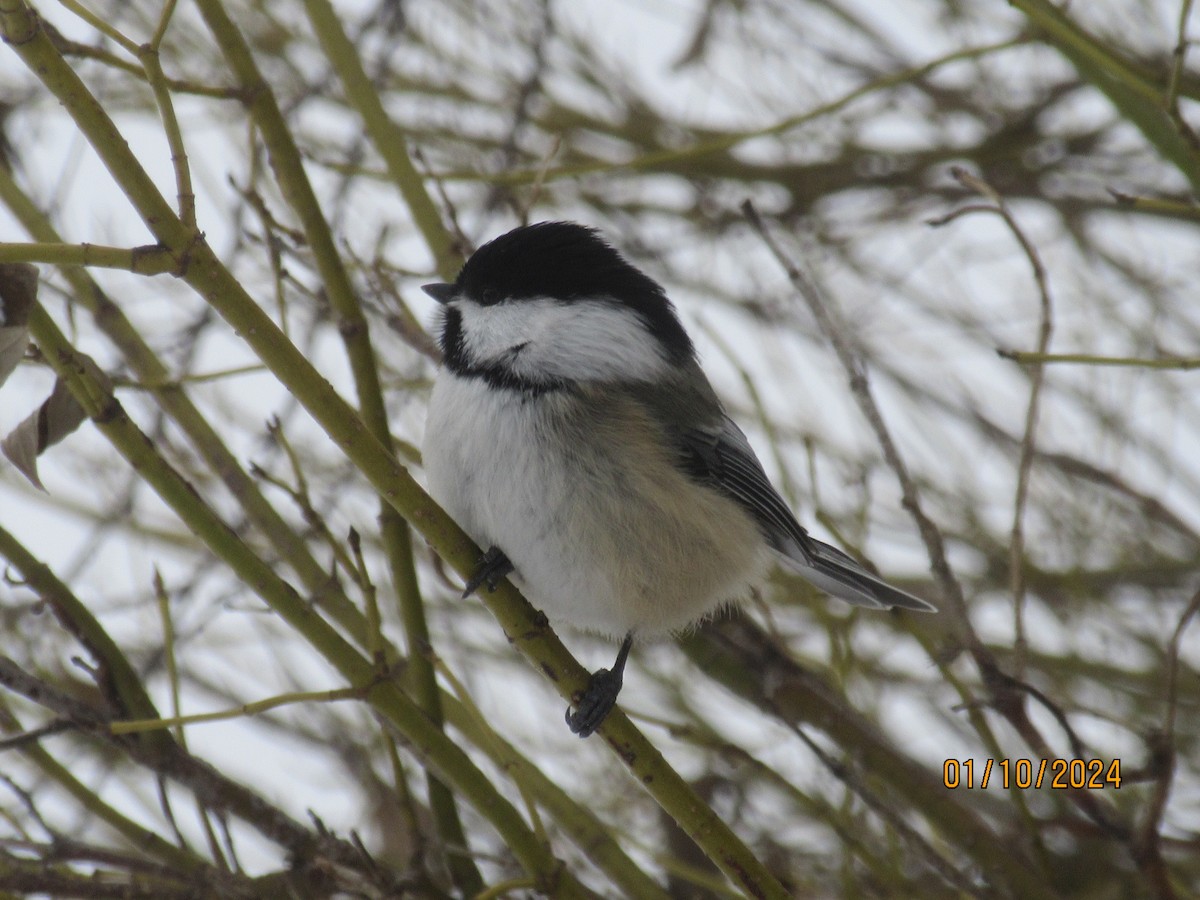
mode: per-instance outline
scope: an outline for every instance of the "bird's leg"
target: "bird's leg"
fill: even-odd
[[[486,585],[489,591],[494,591],[500,580],[512,572],[514,567],[505,554],[497,546],[491,546],[480,559],[475,571],[466,583],[462,595],[465,599],[482,585]]]
[[[575,713],[568,709],[566,713],[566,721],[572,732],[583,738],[590,736],[602,723],[611,711],[623,684],[623,672],[633,640],[632,632],[625,636],[611,670],[602,668],[593,673],[585,690],[579,696]]]

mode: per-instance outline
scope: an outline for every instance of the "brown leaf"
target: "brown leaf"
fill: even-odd
[[[60,378],[56,382],[51,394],[38,410],[23,421],[0,443],[0,450],[29,481],[40,489],[45,490],[37,474],[37,457],[47,449],[74,432],[87,417],[83,408],[75,399],[64,381]],[[109,387],[109,379],[92,359],[81,355],[80,360],[91,375]]]
[[[36,301],[38,278],[38,270],[35,266],[24,263],[0,263],[0,325],[9,326],[22,326],[27,323],[29,312]]]
[[[29,342],[28,329],[24,327],[12,327],[0,326],[0,386],[4,383],[24,356],[26,348]]]
[[[30,264],[0,264],[0,385],[2,385],[23,357],[29,342],[27,324],[29,312],[36,301],[38,269]]]

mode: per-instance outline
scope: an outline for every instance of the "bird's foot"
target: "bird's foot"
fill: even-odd
[[[623,684],[623,671],[632,643],[632,633],[625,636],[612,670],[603,668],[593,673],[586,688],[578,697],[575,710],[567,709],[565,717],[566,721],[572,732],[583,738],[590,736],[605,720],[613,708]]]
[[[492,546],[482,556],[475,571],[465,584],[462,596],[465,600],[482,585],[486,585],[490,593],[495,590],[499,581],[514,570],[514,566],[503,552],[497,546]]]

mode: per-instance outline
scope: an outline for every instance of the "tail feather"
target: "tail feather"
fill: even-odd
[[[836,548],[810,537],[804,549],[788,546],[780,555],[794,572],[824,591],[854,605],[880,609],[898,607],[921,612],[936,612],[937,608],[928,602],[888,584],[867,570],[851,557]]]

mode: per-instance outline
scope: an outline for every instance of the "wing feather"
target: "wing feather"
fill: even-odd
[[[898,607],[921,611],[936,611],[931,604],[888,584],[837,548],[812,538],[800,524],[772,484],[741,430],[723,414],[720,430],[691,429],[678,434],[682,466],[695,480],[719,490],[736,502],[754,518],[768,543],[792,570],[823,590],[852,604],[883,609]]]
[[[625,386],[631,396],[646,406],[653,419],[663,425],[677,455],[678,466],[692,479],[729,497],[752,517],[768,544],[791,570],[828,593],[856,605],[884,609],[896,606],[914,610],[936,611],[932,604],[887,584],[847,554],[810,536],[796,519],[788,505],[774,488],[743,432],[725,413],[695,361],[681,370],[679,379],[669,383]]]

